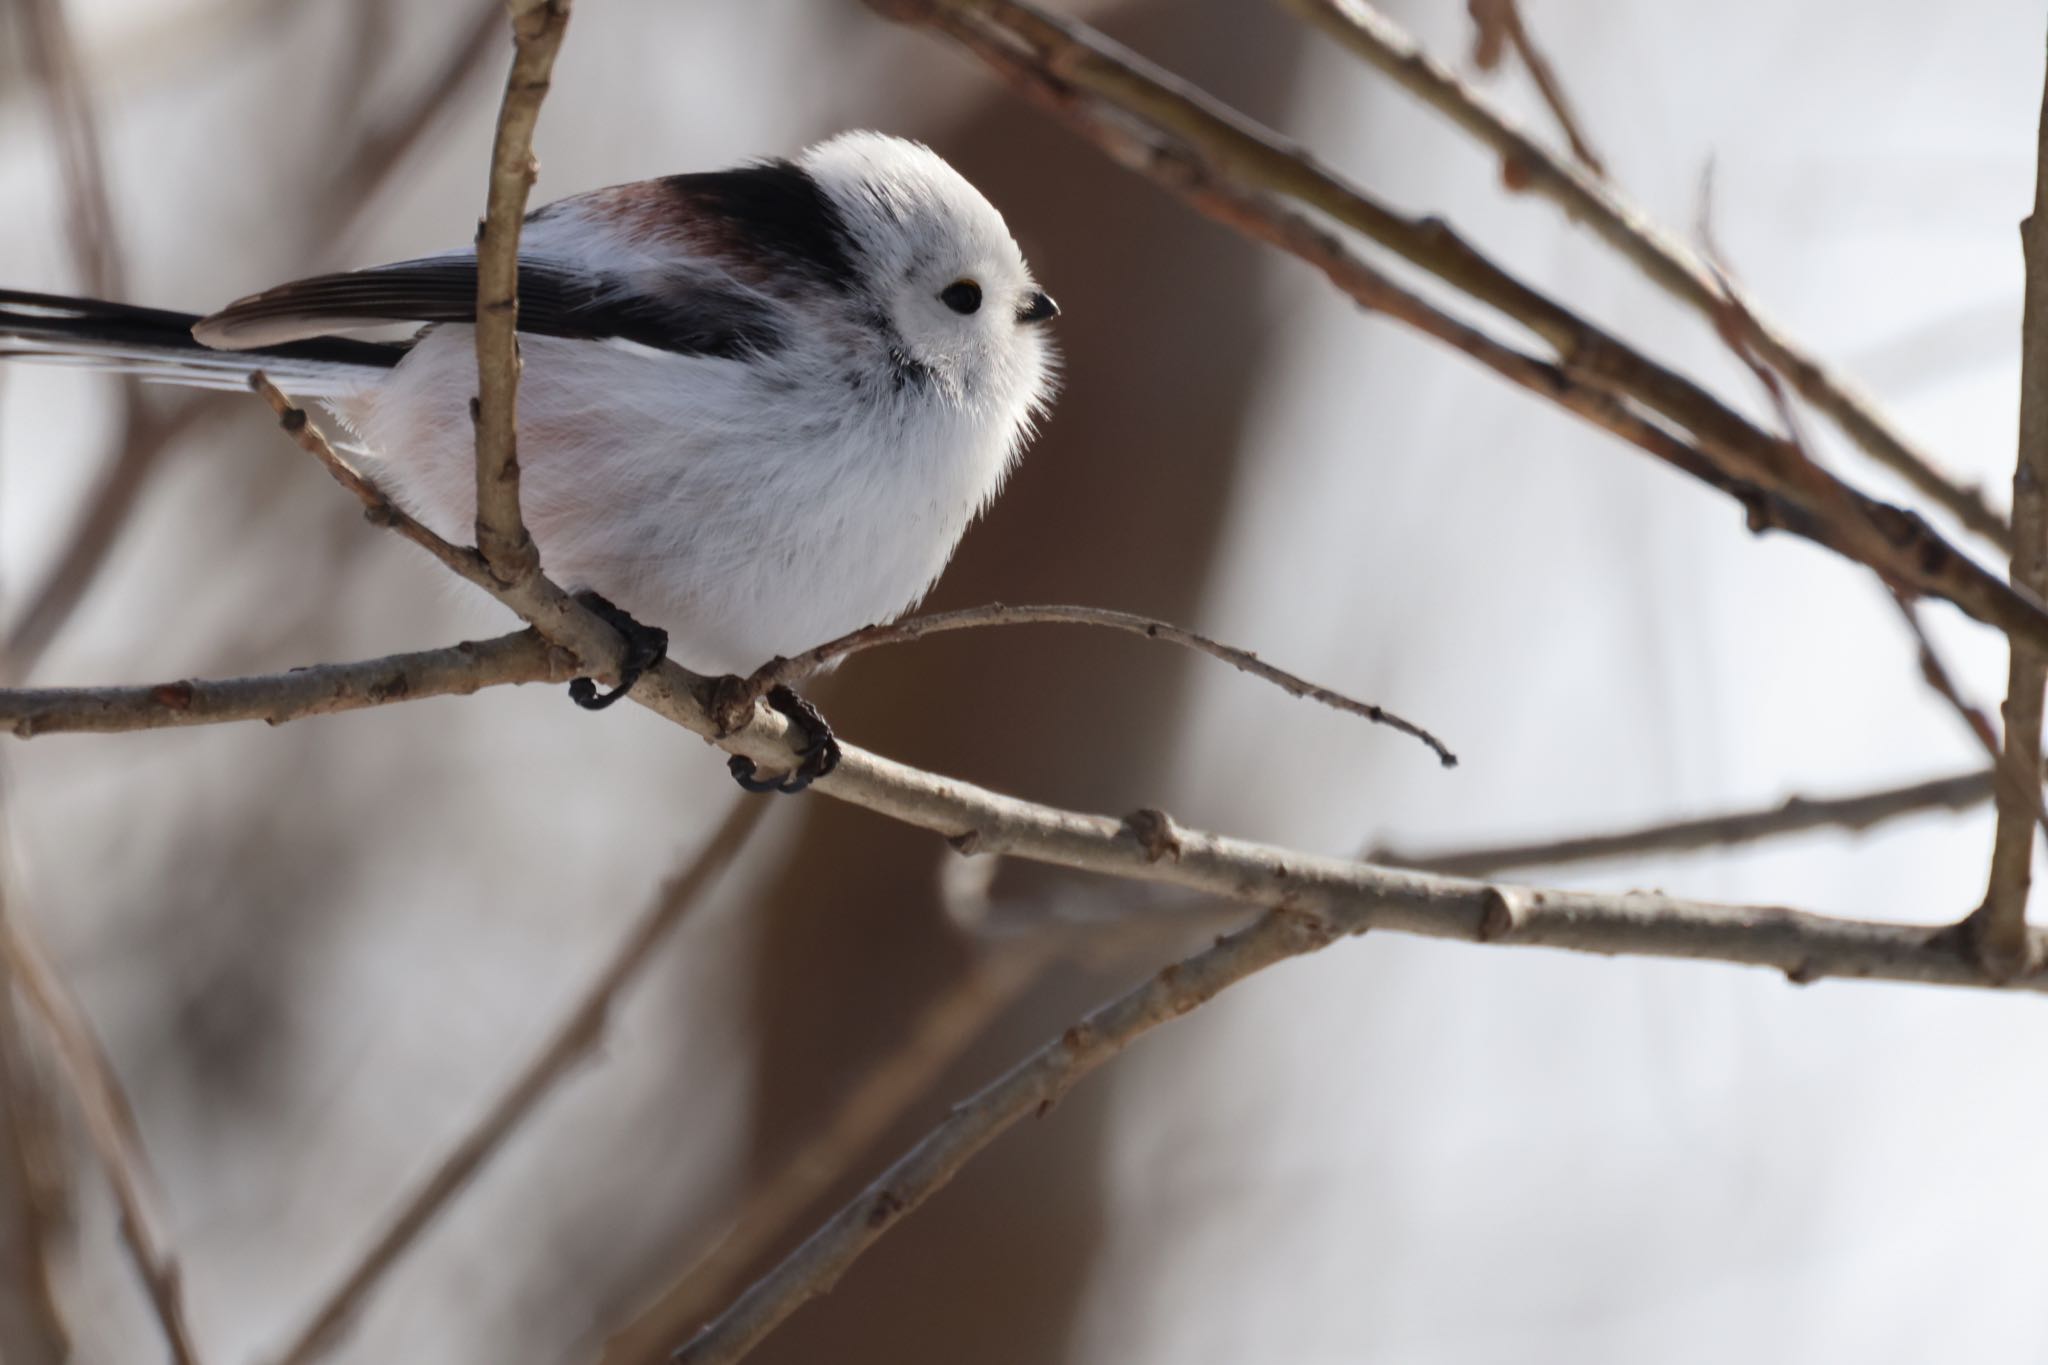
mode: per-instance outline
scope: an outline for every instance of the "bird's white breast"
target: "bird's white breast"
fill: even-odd
[[[977,402],[879,372],[858,372],[827,349],[789,354],[773,364],[678,355],[632,345],[528,336],[519,402],[523,508],[547,572],[566,587],[594,589],[642,621],[670,630],[674,657],[700,672],[741,672],[907,610],[931,587],[976,512],[999,488],[1022,437],[1032,393],[983,394]],[[468,411],[475,364],[471,329],[450,325],[429,333],[381,386],[347,414],[380,457],[380,475],[418,516],[448,538],[467,543],[474,519],[473,436]]]

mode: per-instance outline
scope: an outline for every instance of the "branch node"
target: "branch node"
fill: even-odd
[[[1156,863],[1169,856],[1179,862],[1183,849],[1179,828],[1168,814],[1156,808],[1141,808],[1123,817],[1121,828],[1138,842],[1148,862]]]
[[[871,1201],[865,1217],[866,1225],[871,1229],[880,1229],[901,1214],[907,1206],[903,1198],[890,1188],[878,1192]]]
[[[1482,912],[1477,931],[1479,942],[1490,943],[1502,941],[1517,931],[1532,909],[1529,892],[1521,888],[1489,885],[1481,894]]]
[[[194,697],[194,686],[189,680],[157,685],[151,689],[151,699],[155,704],[176,711],[190,710]]]

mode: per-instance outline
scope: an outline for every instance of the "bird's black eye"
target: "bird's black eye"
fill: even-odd
[[[941,291],[939,297],[950,309],[962,315],[971,315],[979,309],[982,301],[982,290],[975,281],[963,279],[954,282]]]

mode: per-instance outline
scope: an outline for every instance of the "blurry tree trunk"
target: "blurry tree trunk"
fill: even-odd
[[[932,606],[994,601],[1084,601],[1195,620],[1242,457],[1242,435],[1259,353],[1260,256],[1102,159],[1071,155],[1068,134],[1000,93],[963,126],[944,132],[947,154],[1024,228],[1022,245],[1067,311],[1059,332],[1070,380],[1052,420],[1059,436],[1029,455],[1001,501],[967,539]],[[854,1270],[847,1291],[814,1304],[769,1340],[756,1357],[765,1362],[1051,1362],[1062,1358],[1103,1225],[1099,1169],[1104,1088],[1075,1096],[1024,1142],[1003,1145]],[[867,1060],[887,1051],[922,1007],[965,967],[959,942],[934,903],[935,844],[928,838],[834,803],[811,802],[809,827],[763,904],[753,1031],[759,1045],[755,1151],[766,1164],[819,1122]],[[1048,631],[926,644],[857,660],[825,695],[825,711],[861,744],[996,786],[1094,810],[1134,807],[1164,795],[1133,785],[1132,775],[1164,771],[1187,669],[1183,658],[1091,632]],[[1110,31],[1255,112],[1277,117],[1288,92],[1302,35],[1255,9],[1208,0],[1199,5],[1147,3],[1099,16]],[[1003,1024],[855,1171],[858,1181],[949,1102],[1063,1024],[1101,985],[1073,980],[1033,994],[1027,1014]],[[1058,193],[1077,213],[1032,214],[1044,166],[1058,164],[1073,178]],[[1110,672],[1121,680],[1111,692],[1090,685]]]

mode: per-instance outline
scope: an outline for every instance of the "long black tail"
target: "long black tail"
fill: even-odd
[[[409,349],[406,343],[383,343],[344,338],[322,338],[257,349],[225,351],[204,347],[190,333],[198,316],[95,300],[0,289],[0,357],[85,365],[188,386],[222,389],[243,388],[252,373],[261,369],[291,392],[314,397],[330,397],[359,391],[395,365]]]

